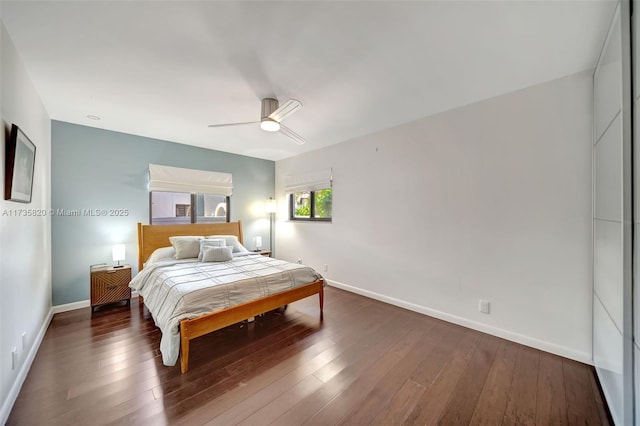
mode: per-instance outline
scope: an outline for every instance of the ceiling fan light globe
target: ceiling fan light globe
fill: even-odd
[[[271,132],[275,132],[280,130],[280,124],[277,122],[270,119],[266,119],[262,121],[261,120],[260,126],[263,130]]]

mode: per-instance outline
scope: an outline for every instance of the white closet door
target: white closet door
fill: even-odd
[[[595,367],[614,421],[618,425],[628,425],[634,422],[633,360],[631,302],[631,288],[633,280],[632,235],[632,203],[634,196],[631,191],[631,117],[631,71],[629,2],[620,2],[610,27],[608,36],[594,73],[594,121],[593,174],[594,207],[593,246],[594,251],[593,290],[593,356]]]

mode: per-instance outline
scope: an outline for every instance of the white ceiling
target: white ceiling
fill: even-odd
[[[272,160],[285,158],[477,101],[585,70],[594,67],[616,4],[611,1],[388,1],[221,2],[215,1],[1,1],[1,17],[52,119],[193,145]],[[257,125],[209,129],[207,124],[259,120],[262,97],[298,98],[305,106],[283,123],[307,139],[306,145],[298,146],[284,136],[261,131]],[[100,116],[101,121],[88,120],[87,115]]]

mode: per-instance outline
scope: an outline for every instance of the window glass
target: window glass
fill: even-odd
[[[227,197],[219,195],[198,194],[196,203],[197,205],[197,222],[200,223],[227,222]]]
[[[225,222],[229,222],[229,197],[221,195],[197,194],[193,194],[178,192],[170,192],[152,191],[150,211],[151,215],[151,224],[177,224],[200,223]]]
[[[332,188],[322,189],[323,190],[314,191],[314,197],[315,213],[314,217],[319,218],[332,218]]]
[[[151,224],[186,224],[191,223],[191,196],[187,193],[167,192],[151,191]]]
[[[290,217],[291,220],[326,221],[331,221],[332,217],[332,187],[318,190],[303,192],[298,192],[290,194],[290,204],[291,208]]]
[[[294,205],[294,212],[293,216],[296,218],[310,218],[311,206],[311,192],[297,192],[293,194],[292,193]]]

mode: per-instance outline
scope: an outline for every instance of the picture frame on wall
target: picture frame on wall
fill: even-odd
[[[20,202],[25,203],[30,203],[32,198],[33,180],[34,175],[36,146],[16,124],[12,124],[11,133],[6,145],[5,191],[5,200]]]

